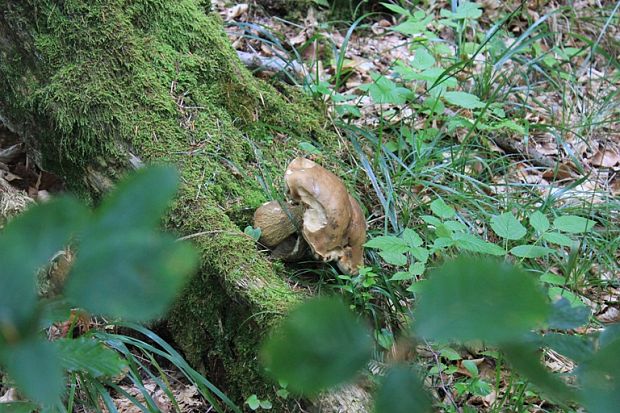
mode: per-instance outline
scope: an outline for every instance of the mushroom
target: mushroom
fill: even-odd
[[[290,203],[283,203],[284,210],[278,201],[271,201],[264,204],[255,211],[254,216],[254,228],[261,228],[261,236],[258,242],[269,248],[274,248],[280,244],[290,236],[296,233],[301,224],[303,212],[303,207],[299,205],[294,205]]]
[[[304,205],[302,234],[316,257],[326,261],[336,260],[339,267],[344,273],[357,274],[359,269],[363,264],[363,247],[366,237],[366,222],[362,211],[358,203],[347,191],[342,181],[335,175],[314,162],[304,158],[296,158],[288,166],[285,174],[285,178],[289,193],[291,199]]]

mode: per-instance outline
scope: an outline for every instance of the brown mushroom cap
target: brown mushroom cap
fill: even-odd
[[[363,257],[364,248],[363,246],[366,241],[366,221],[362,210],[357,201],[349,194],[349,200],[351,207],[352,214],[348,230],[348,242],[344,249],[344,254],[339,258],[338,265],[342,272],[354,275],[359,272],[359,268],[363,266],[364,262]]]
[[[302,233],[316,256],[326,261],[338,260],[339,268],[348,273],[355,274],[363,261],[363,246],[366,228],[364,216],[358,204],[348,193],[345,186],[337,176],[310,160],[303,158],[296,158],[289,165],[284,175],[291,199],[305,205]]]
[[[270,249],[275,247],[297,231],[297,226],[301,225],[303,209],[300,205],[294,205],[290,203],[284,203],[284,210],[278,201],[271,201],[264,204],[255,211],[254,216],[254,228],[261,228],[261,235],[259,242]]]

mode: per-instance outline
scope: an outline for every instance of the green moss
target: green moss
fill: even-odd
[[[271,386],[261,378],[256,358],[257,345],[269,326],[304,296],[294,291],[239,229],[249,224],[253,209],[268,199],[259,181],[278,181],[301,140],[315,140],[326,146],[335,146],[336,139],[322,128],[322,117],[311,102],[289,86],[278,90],[254,78],[241,66],[224,33],[218,15],[204,13],[205,1],[129,0],[29,0],[20,3],[0,18],[0,32],[25,30],[28,34],[14,50],[0,43],[0,90],[11,104],[1,110],[15,123],[35,123],[40,129],[34,140],[44,154],[44,166],[63,175],[73,188],[84,189],[84,169],[93,164],[105,165],[105,173],[113,178],[121,172],[127,147],[147,162],[171,162],[177,164],[184,184],[169,217],[168,226],[181,235],[200,234],[191,239],[202,255],[203,267],[170,313],[170,329],[178,345],[193,364],[221,379],[221,384],[240,401],[260,388],[267,390]]]

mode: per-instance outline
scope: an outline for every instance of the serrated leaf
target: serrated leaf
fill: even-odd
[[[414,68],[419,70],[423,70],[427,69],[431,67],[435,64],[435,58],[429,52],[426,48],[421,47],[416,50],[414,58],[411,64]]]
[[[472,94],[464,92],[454,91],[450,91],[443,94],[443,98],[449,103],[453,105],[461,107],[467,109],[471,109],[484,108],[485,104],[476,96]]]
[[[364,244],[365,247],[377,249],[385,251],[395,252],[402,253],[408,251],[409,247],[404,239],[393,236],[379,236],[370,240]]]
[[[66,370],[74,372],[85,372],[92,377],[99,377],[106,376],[110,377],[118,375],[128,366],[126,361],[122,359],[118,353],[111,349],[104,346],[100,341],[82,336],[75,339],[60,339],[53,342],[57,349],[63,368]]]
[[[592,229],[596,222],[582,217],[571,215],[567,215],[565,216],[561,216],[555,219],[553,223],[554,228],[564,232],[575,233],[581,233],[586,232]]]
[[[375,413],[420,413],[431,412],[431,402],[418,377],[410,367],[400,365],[392,367],[384,379],[377,393],[375,400]]]
[[[500,247],[492,243],[485,241],[470,233],[455,233],[452,238],[454,242],[454,245],[461,249],[468,251],[493,255],[498,256],[502,256],[507,253]]]
[[[412,248],[422,246],[423,242],[422,238],[414,231],[411,229],[407,228],[403,231],[402,238],[406,243],[408,246]]]
[[[466,258],[449,263],[432,273],[419,295],[417,305],[414,311],[415,331],[424,338],[444,342],[453,341],[483,340],[491,343],[507,342],[520,337],[531,329],[541,326],[546,319],[550,309],[546,299],[531,276],[514,267],[488,260]]]
[[[379,254],[383,259],[386,263],[397,266],[402,266],[407,264],[407,258],[404,254],[396,252],[384,250],[379,252]]]
[[[307,395],[315,394],[323,389],[336,385],[352,378],[358,371],[364,367],[370,358],[372,349],[372,342],[370,334],[346,305],[333,298],[320,298],[305,303],[293,310],[271,335],[263,346],[261,353],[263,363],[275,377],[287,381],[289,389]]]
[[[441,197],[431,202],[430,207],[432,211],[436,216],[440,218],[447,219],[454,217],[456,213],[454,209],[446,204]]]
[[[569,237],[561,233],[557,232],[547,232],[543,234],[542,239],[552,243],[567,247],[572,247],[576,242]]]
[[[523,258],[535,258],[542,257],[554,252],[554,250],[549,248],[535,245],[519,245],[514,247],[510,251],[510,253],[518,257]]]
[[[550,228],[550,223],[546,216],[540,211],[536,211],[530,215],[529,220],[530,225],[537,231],[542,234],[546,232]]]
[[[511,240],[518,240],[524,237],[527,232],[526,228],[521,224],[511,212],[507,212],[500,215],[493,216],[490,223],[492,228],[497,235],[503,238]]]

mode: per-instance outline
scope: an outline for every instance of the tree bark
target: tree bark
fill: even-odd
[[[202,256],[201,271],[194,277],[168,315],[167,324],[172,338],[191,364],[212,379],[240,405],[251,393],[272,401],[277,411],[285,411],[286,401],[275,398],[275,386],[264,377],[256,358],[258,345],[281,315],[306,296],[287,283],[282,267],[273,265],[240,230],[250,223],[253,210],[268,198],[261,183],[278,182],[301,140],[313,140],[328,152],[335,149],[338,139],[324,131],[320,114],[308,100],[286,85],[278,85],[278,89],[252,77],[241,64],[224,33],[219,16],[209,12],[208,0],[0,0],[0,121],[23,138],[39,166],[63,177],[70,188],[95,201],[119,176],[141,163],[164,162],[177,164],[182,176],[182,188],[168,217],[167,227],[182,236],[189,236]]]

